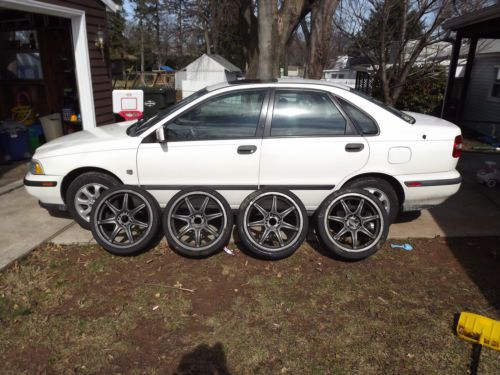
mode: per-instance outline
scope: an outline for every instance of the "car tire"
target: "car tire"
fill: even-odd
[[[106,174],[97,172],[88,172],[82,174],[73,180],[68,187],[65,197],[67,208],[74,220],[83,228],[90,230],[90,217],[92,206],[102,193],[106,190],[112,187],[120,184],[120,182],[115,178]]]
[[[107,190],[98,198],[92,208],[90,222],[92,233],[95,239],[104,249],[113,254],[125,256],[137,254],[149,248],[157,240],[161,224],[161,212],[159,204],[153,196],[145,190],[134,186],[122,185]]]
[[[260,258],[274,260],[282,259],[291,256],[301,245],[305,240],[308,230],[308,216],[304,206],[297,196],[288,190],[282,189],[263,188],[249,195],[241,204],[237,218],[237,227],[239,236],[245,248],[254,255]]]
[[[397,193],[391,184],[383,179],[371,177],[361,178],[353,181],[346,184],[345,188],[358,188],[366,190],[377,197],[382,203],[387,213],[389,222],[391,225],[396,220],[400,210],[400,204]]]
[[[204,258],[219,252],[229,242],[233,226],[233,216],[231,208],[223,196],[214,190],[202,187],[191,187],[180,191],[171,198],[164,211],[162,221],[163,231],[170,247],[179,254],[191,258]]]
[[[386,241],[389,225],[387,214],[382,204],[377,197],[363,189],[348,188],[335,192],[327,197],[320,206],[317,212],[317,228],[319,236],[325,246],[337,257],[347,260],[356,260],[363,259],[375,253]]]
[[[486,182],[486,186],[490,188],[495,188],[497,184],[497,180],[493,179],[488,179]]]

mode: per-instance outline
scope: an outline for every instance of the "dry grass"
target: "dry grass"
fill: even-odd
[[[86,247],[46,245],[38,249],[29,257],[0,274],[0,360],[3,374],[59,373],[202,374],[399,374],[403,373],[444,374],[466,373],[472,347],[453,335],[454,314],[466,309],[499,319],[499,308],[492,302],[500,299],[498,284],[489,288],[485,280],[476,280],[469,269],[464,269],[457,246],[437,240],[414,241],[415,250],[411,252],[384,249],[368,260],[352,263],[333,260],[305,245],[291,258],[278,262],[266,262],[253,259],[237,250],[235,257],[223,253],[206,260],[188,260],[175,255],[162,244],[150,252],[134,258],[113,257],[95,246]],[[489,242],[470,240],[462,244],[483,255],[486,266],[500,271],[500,264],[489,249],[499,241],[492,238]],[[480,369],[481,374],[500,374],[500,353],[484,349]],[[176,289],[182,286],[195,292]]]

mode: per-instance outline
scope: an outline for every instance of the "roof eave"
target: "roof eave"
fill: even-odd
[[[117,4],[112,0],[101,0],[106,6],[109,10],[115,13],[121,10],[121,6]]]

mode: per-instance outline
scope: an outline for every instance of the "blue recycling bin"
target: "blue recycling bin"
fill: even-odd
[[[5,161],[18,161],[22,160],[29,159],[31,155],[28,150],[28,132],[25,126],[21,124],[21,126],[12,127],[6,128],[0,128],[0,147]]]

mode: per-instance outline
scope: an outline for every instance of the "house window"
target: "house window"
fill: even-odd
[[[500,100],[500,67],[495,67],[495,75],[494,80],[491,91],[491,98],[495,100],[495,101]]]

